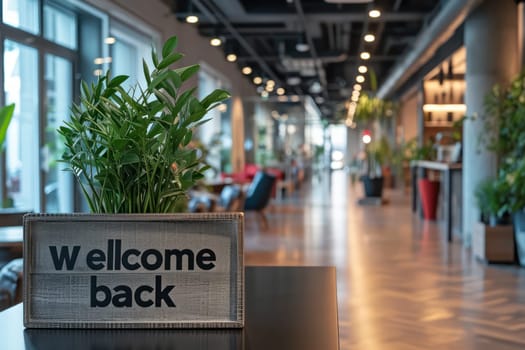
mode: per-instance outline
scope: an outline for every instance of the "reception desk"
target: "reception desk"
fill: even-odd
[[[461,212],[462,194],[461,183],[462,163],[449,163],[429,161],[411,161],[411,167],[412,189],[412,211],[421,214],[421,206],[418,188],[418,179],[427,178],[430,171],[432,171],[440,173],[441,189],[441,196],[442,203],[440,203],[442,218],[444,222],[445,230],[448,241],[452,241],[453,237],[454,224],[457,224],[459,231],[461,223]]]
[[[256,350],[260,349],[285,350],[334,350],[339,348],[335,267],[246,267],[245,274],[245,329],[147,330],[120,329],[110,330],[39,329],[25,329],[23,325],[23,305],[19,304],[0,313],[0,348],[12,350],[31,349],[57,349],[177,349]]]

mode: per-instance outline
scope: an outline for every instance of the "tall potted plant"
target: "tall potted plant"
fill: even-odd
[[[123,75],[114,77],[108,72],[92,85],[82,83],[82,96],[79,104],[73,106],[70,120],[58,130],[65,140],[65,150],[62,159],[77,179],[91,210],[96,213],[165,213],[185,210],[186,191],[193,186],[207,168],[195,148],[189,147],[194,129],[206,121],[206,113],[230,96],[226,91],[216,90],[201,100],[194,97],[195,88],[185,90],[182,85],[200,69],[195,65],[174,69],[168,68],[184,56],[176,51],[177,37],[172,37],[166,41],[159,56],[153,48],[151,53],[153,64],[151,68],[143,61],[143,71],[147,86],[137,85],[126,92],[122,85],[129,77]]]
[[[381,198],[382,196],[384,181],[384,167],[388,159],[390,159],[391,152],[389,144],[386,138],[384,137],[376,141],[372,142],[366,146],[366,157],[364,167],[364,173],[361,177],[364,186],[364,190],[366,197],[376,197]]]

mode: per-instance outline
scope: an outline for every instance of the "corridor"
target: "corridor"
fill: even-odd
[[[386,191],[387,204],[382,206],[361,206],[356,203],[362,194],[361,183],[350,184],[350,176],[343,171],[334,171],[306,181],[300,188],[280,201],[273,201],[268,213],[269,229],[264,230],[253,213],[247,213],[245,224],[245,265],[332,265],[337,267],[340,349],[392,350],[433,349],[496,349],[500,350],[521,349],[525,346],[525,269],[507,265],[485,265],[472,258],[470,252],[458,242],[448,244],[438,223],[424,221],[413,216],[410,209],[410,195],[397,190]]]

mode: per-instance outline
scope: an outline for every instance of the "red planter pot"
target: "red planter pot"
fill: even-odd
[[[439,181],[433,181],[426,179],[419,179],[418,183],[418,187],[421,201],[423,209],[423,215],[425,219],[432,220],[436,220],[436,215],[438,198],[439,194]]]

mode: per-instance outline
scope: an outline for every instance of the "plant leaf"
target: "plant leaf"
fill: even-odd
[[[176,47],[178,43],[178,40],[176,36],[172,36],[167,40],[163,46],[162,51],[162,55],[163,57],[167,57]]]
[[[220,89],[216,89],[202,100],[201,103],[204,107],[205,108],[209,107],[212,103],[219,102],[224,100],[230,97],[230,96],[229,92]]]
[[[107,87],[110,88],[114,88],[121,85],[121,84],[129,78],[129,76],[124,75],[120,75],[115,77],[108,83]]]
[[[1,108],[0,109],[0,148],[2,148],[4,143],[8,128],[9,125],[12,118],[15,107],[14,103]]]
[[[193,65],[176,69],[174,71],[180,75],[183,82],[190,78],[192,76],[199,71],[200,67],[200,65],[196,64],[194,65]]]
[[[161,70],[162,69],[166,68],[183,57],[183,55],[179,53],[173,53],[168,56],[167,56],[157,65],[157,69]]]

